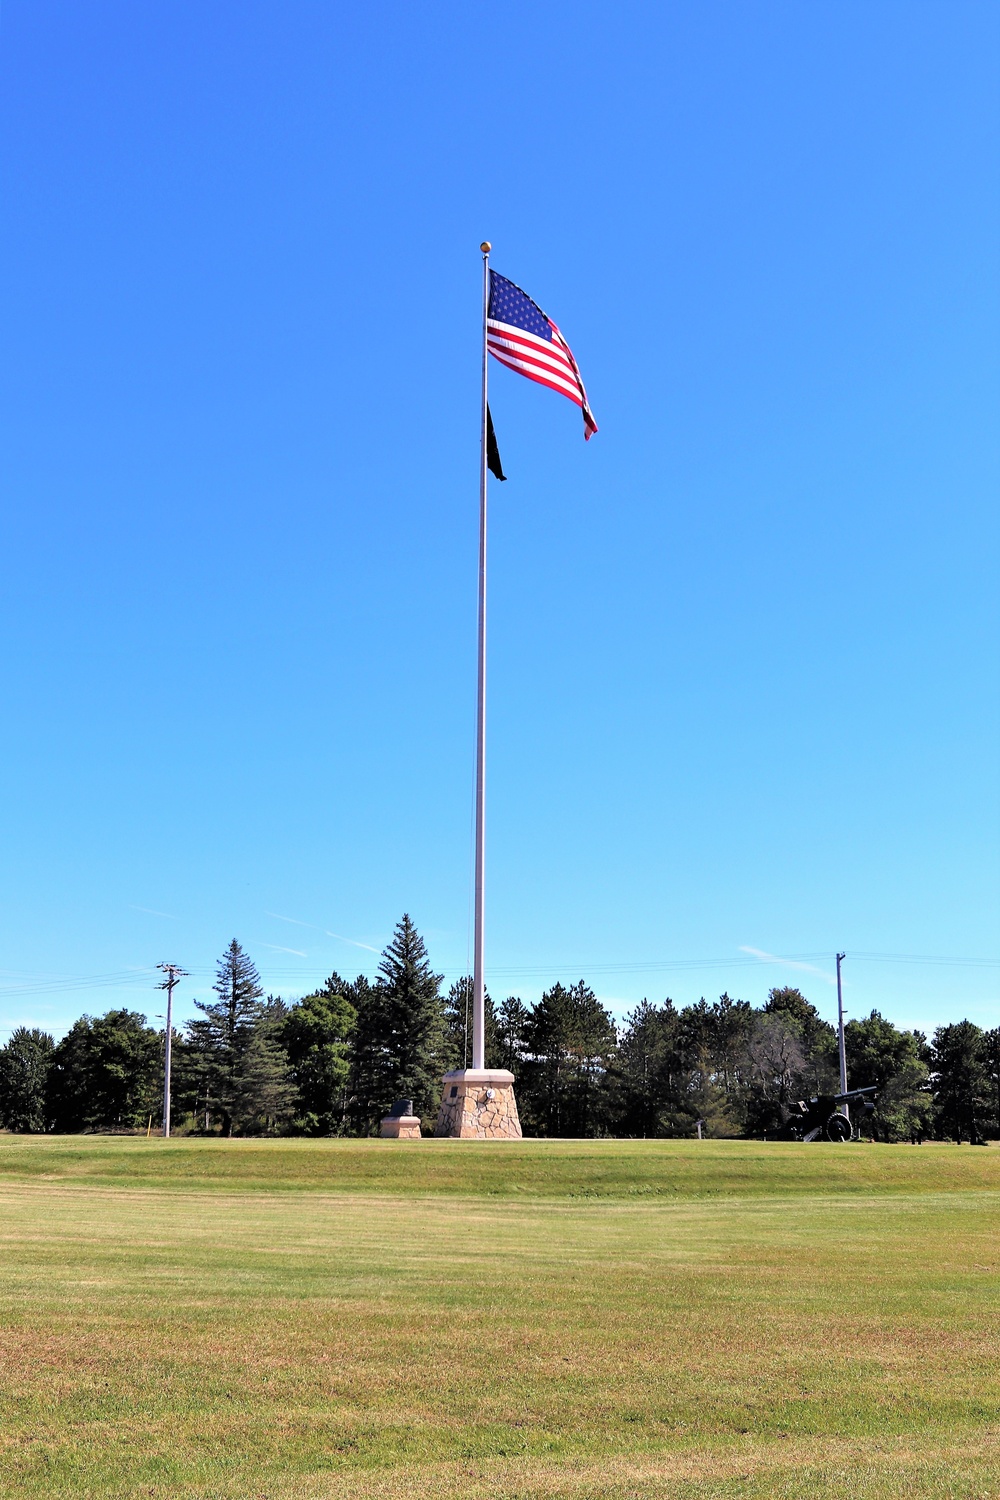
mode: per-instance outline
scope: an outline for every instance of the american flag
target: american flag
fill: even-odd
[[[556,324],[546,316],[533,300],[511,281],[490,269],[490,287],[487,327],[487,348],[498,360],[517,372],[566,396],[582,409],[586,441],[598,430],[587,400],[586,392],[574,357]]]

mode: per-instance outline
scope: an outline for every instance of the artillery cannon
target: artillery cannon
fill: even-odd
[[[807,1100],[794,1101],[783,1112],[783,1131],[788,1139],[809,1142],[824,1138],[832,1142],[842,1143],[851,1140],[856,1134],[848,1117],[838,1111],[841,1104],[862,1104],[866,1116],[873,1113],[877,1100],[876,1086],[870,1086],[833,1095],[820,1095]]]

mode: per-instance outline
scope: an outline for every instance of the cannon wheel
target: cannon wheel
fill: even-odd
[[[837,1111],[826,1121],[825,1133],[830,1142],[845,1143],[851,1140],[852,1134],[852,1129],[849,1119]]]

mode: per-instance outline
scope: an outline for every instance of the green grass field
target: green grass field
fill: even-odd
[[[1000,1497],[1000,1149],[673,1142],[246,1142],[0,1137],[0,1495],[292,1500],[448,1497]]]

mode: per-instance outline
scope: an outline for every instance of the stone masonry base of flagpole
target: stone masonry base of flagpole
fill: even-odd
[[[435,1133],[437,1137],[489,1140],[494,1139],[521,1139],[522,1135],[513,1088],[514,1074],[503,1069],[463,1069],[444,1074],[442,1099]]]

